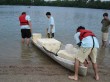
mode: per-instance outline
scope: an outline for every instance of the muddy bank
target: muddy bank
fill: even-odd
[[[4,64],[0,65],[0,82],[76,82],[72,80],[70,80],[68,79],[68,75],[73,75],[74,73],[66,69],[58,64],[55,64],[57,63],[53,61],[53,66],[52,64],[48,65],[2,65]],[[99,65],[99,70],[100,80],[99,82],[109,82],[110,80],[110,72],[109,70],[110,68],[107,68],[103,66]],[[98,81],[95,81],[94,77],[94,73],[92,69],[91,65],[90,65],[87,76],[85,77],[80,76],[79,79],[79,81],[78,82],[96,82]]]
[[[66,77],[69,77],[67,76],[73,74],[73,73],[64,69],[64,67],[62,70],[62,67],[60,68],[53,67],[49,66],[50,67],[46,66],[44,66],[51,69],[48,69],[41,67],[43,66],[33,67],[21,67],[23,66],[18,67],[14,66],[10,67],[5,66],[4,68],[4,66],[0,68],[0,82],[76,82],[72,80],[70,80]],[[93,71],[90,71],[91,69],[89,71],[87,76],[85,77],[80,76],[79,79],[79,81],[77,82],[97,82],[97,81],[95,81],[93,73]],[[107,71],[102,71],[100,68],[100,81],[98,81],[99,82],[109,82],[110,80],[110,74],[107,73]]]

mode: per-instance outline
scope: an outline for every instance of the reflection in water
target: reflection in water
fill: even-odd
[[[109,62],[110,58],[110,49],[108,48],[100,48],[98,58],[98,62],[99,66],[103,67],[105,69],[106,66],[106,69],[110,69],[110,60]]]
[[[28,46],[21,43],[21,63],[29,65],[27,64],[32,64],[30,65],[34,64],[38,65],[37,64],[39,65],[40,63],[41,65],[44,64],[51,64],[52,63],[53,64],[54,63],[52,59],[46,55],[44,54],[46,53],[44,53],[35,46],[33,44],[29,45],[32,47],[28,47]]]
[[[32,56],[32,52],[31,48],[30,48],[27,46],[23,44],[21,44],[21,57],[22,63],[30,63],[31,61]]]
[[[106,49],[101,47],[99,50],[98,61],[99,65],[101,65],[104,61]]]

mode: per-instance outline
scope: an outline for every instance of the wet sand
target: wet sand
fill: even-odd
[[[31,60],[28,58],[32,56],[27,56],[26,58],[26,56],[21,60],[26,63],[22,63],[16,64],[16,62],[14,63],[8,63],[8,57],[7,59],[7,64],[5,60],[5,63],[0,64],[0,82],[74,82],[76,81],[68,79],[69,74],[70,75],[71,75],[75,74],[73,72],[68,70],[69,69],[66,69],[51,59],[52,58],[47,57],[46,60],[47,58],[46,62],[52,62],[50,63],[39,63],[41,64],[29,63],[32,62],[28,60]],[[100,80],[98,82],[108,82],[110,81],[110,73],[109,68],[110,70],[110,64],[105,64],[104,61],[105,56],[109,55],[109,47],[107,48],[101,48],[99,49],[99,53],[100,55],[98,57],[99,70]],[[96,82],[98,81],[95,80],[94,77],[94,73],[92,68],[91,65],[89,67],[87,76],[83,77],[84,76],[79,76],[79,81],[76,82]],[[39,50],[39,49],[34,46],[31,47],[35,47],[39,52],[45,56],[47,55],[40,51]],[[27,52],[23,53],[26,54],[26,53]],[[33,57],[32,59],[34,60]]]

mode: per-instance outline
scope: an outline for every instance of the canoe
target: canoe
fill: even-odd
[[[47,55],[57,62],[61,65],[70,70],[74,72],[74,58],[75,60],[74,56],[70,55],[68,53],[67,54],[65,50],[61,50],[61,45],[62,43],[61,42],[57,40],[52,38],[53,39],[46,38],[42,38],[42,35],[39,33],[33,33],[32,38],[32,43]],[[83,66],[85,65],[80,65],[79,70],[79,75],[86,76],[87,72],[87,67]],[[65,55],[62,55],[63,54]]]

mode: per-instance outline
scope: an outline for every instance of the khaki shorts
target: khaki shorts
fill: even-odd
[[[97,55],[97,48],[93,48],[93,51],[92,48],[86,48],[80,47],[79,50],[78,54],[76,55],[76,59],[77,59],[82,63],[84,63],[85,59],[89,58],[87,57],[89,56],[90,57],[92,62],[95,63],[96,63]],[[91,52],[91,50],[92,50],[92,51]]]
[[[108,39],[108,33],[102,33],[102,39],[103,41],[107,41]]]

